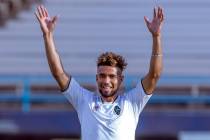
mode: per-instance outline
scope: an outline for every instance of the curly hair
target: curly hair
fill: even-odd
[[[122,71],[126,68],[127,64],[124,58],[120,55],[116,54],[112,52],[104,52],[106,53],[102,53],[98,58],[97,62],[97,66],[110,66],[117,67]]]

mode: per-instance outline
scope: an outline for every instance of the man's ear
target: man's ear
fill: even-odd
[[[123,82],[124,79],[124,75],[119,75],[119,81],[122,82]]]
[[[119,84],[119,88],[122,88],[123,85],[124,75],[120,75],[119,80],[120,81]]]
[[[121,75],[121,81],[122,83],[124,79],[124,75]]]
[[[98,81],[98,75],[96,73],[96,81]]]

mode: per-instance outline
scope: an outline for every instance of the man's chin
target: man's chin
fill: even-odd
[[[101,93],[100,92],[101,96],[106,97],[111,97],[112,96],[111,93]]]
[[[100,92],[101,96],[103,96],[105,98],[111,97],[115,95],[115,93],[107,92]]]

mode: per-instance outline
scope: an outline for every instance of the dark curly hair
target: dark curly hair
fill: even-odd
[[[122,71],[126,68],[127,64],[124,58],[123,57],[123,56],[116,54],[112,52],[104,52],[106,53],[102,53],[98,58],[97,63],[98,68],[100,66],[110,66],[117,67]]]

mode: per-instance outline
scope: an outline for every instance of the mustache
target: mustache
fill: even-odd
[[[100,84],[101,87],[106,87],[104,86],[112,87],[112,85],[107,83],[103,84]]]

